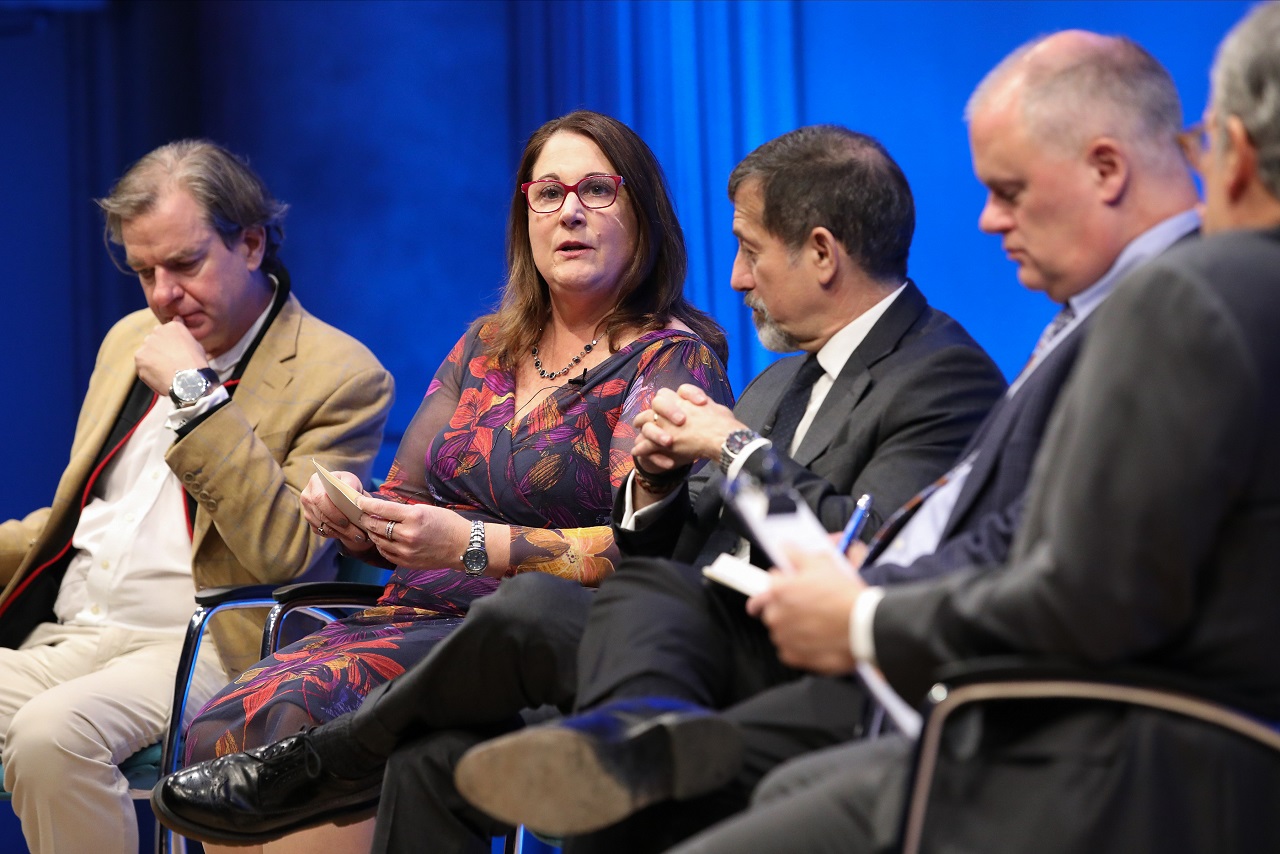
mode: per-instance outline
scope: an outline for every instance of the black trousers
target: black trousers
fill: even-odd
[[[745,760],[741,773],[728,787],[695,800],[657,804],[604,831],[566,841],[565,852],[644,852],[664,850],[711,824],[744,810],[762,777],[783,762],[809,752],[844,742],[859,736],[867,698],[860,685],[849,679],[811,676],[782,665],[763,625],[745,612],[745,595],[703,580],[700,571],[686,565],[648,558],[627,560],[601,588],[590,611],[579,655],[578,708],[589,708],[617,698],[658,695],[684,699],[718,711],[738,726],[744,738]]]
[[[430,730],[474,726],[486,727],[511,721],[524,709],[550,705],[569,710],[575,692],[577,650],[593,594],[576,583],[539,573],[528,573],[506,580],[495,593],[475,601],[462,625],[437,645],[425,659],[395,679],[372,690],[352,719],[352,730],[364,745],[386,754],[403,741]]]
[[[534,573],[507,580],[496,593],[478,601],[460,627],[415,668],[372,693],[352,720],[359,740],[389,755],[373,851],[416,852],[429,840],[433,852],[481,852],[492,837],[510,829],[467,805],[453,786],[453,768],[467,748],[524,724],[520,711],[544,706],[589,708],[614,698],[651,695],[676,696],[721,711],[743,730],[747,756],[740,777],[722,790],[692,801],[660,804],[602,832],[566,842],[569,851],[660,851],[718,820],[744,810],[760,778],[787,759],[857,736],[865,699],[860,687],[848,680],[805,676],[780,664],[764,629],[743,611],[744,596],[707,584],[693,568],[660,559],[626,559],[596,595],[574,584]]]
[[[577,652],[593,593],[575,583],[536,572],[507,579],[494,594],[477,600],[460,626],[422,661],[397,678],[373,690],[351,720],[351,732],[365,747],[389,757],[378,814],[373,851],[418,852],[427,844],[433,852],[486,851],[489,836],[503,834],[509,829],[468,806],[453,788],[452,768],[465,750],[476,743],[523,725],[533,709],[569,710],[575,693]]]
[[[513,828],[472,807],[457,791],[453,781],[453,771],[463,754],[477,744],[507,730],[475,728],[435,731],[405,743],[393,753],[386,767],[371,852],[395,852],[399,854],[427,851],[440,854],[487,854],[491,847],[490,838],[510,833]]]

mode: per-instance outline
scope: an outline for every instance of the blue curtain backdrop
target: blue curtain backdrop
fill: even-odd
[[[307,308],[367,342],[397,377],[399,392],[381,470],[440,361],[468,320],[493,305],[502,283],[505,216],[522,141],[544,120],[582,106],[612,113],[638,129],[664,163],[690,247],[689,294],[727,327],[731,343],[730,375],[738,390],[774,356],[761,351],[728,277],[735,249],[725,183],[732,166],[753,147],[801,123],[838,122],[881,138],[903,166],[915,189],[919,218],[910,271],[934,304],[959,318],[1010,374],[1018,369],[1054,307],[1020,287],[996,240],[975,229],[984,193],[971,174],[961,110],[981,75],[1016,45],[1036,35],[1071,26],[1134,36],[1170,68],[1182,91],[1188,118],[1200,114],[1214,46],[1248,2],[726,2],[722,0],[480,0],[476,2],[135,2],[0,1],[0,159],[6,204],[0,207],[0,249],[9,263],[0,357],[6,365],[4,441],[11,487],[0,494],[0,520],[47,503],[64,460],[97,343],[114,319],[143,303],[136,283],[110,267],[91,203],[132,160],[164,141],[186,135],[210,136],[247,155],[279,196],[292,204],[284,253]]]

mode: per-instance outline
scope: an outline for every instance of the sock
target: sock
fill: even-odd
[[[381,773],[390,752],[382,753],[370,749],[357,738],[352,723],[352,714],[346,714],[311,730],[310,737],[312,744],[321,759],[326,771],[345,778],[354,779]]]

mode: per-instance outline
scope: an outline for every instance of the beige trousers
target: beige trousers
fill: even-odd
[[[0,647],[0,748],[4,770],[4,787],[13,793],[13,806],[32,854],[137,854],[138,830],[127,782],[116,765],[140,749],[158,741],[167,727],[183,635],[165,632],[41,624],[17,650]],[[227,682],[211,642],[202,645],[188,706],[191,714]]]

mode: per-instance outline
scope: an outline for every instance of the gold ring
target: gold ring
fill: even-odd
[[[396,523],[395,521],[388,521],[385,531],[385,536],[388,541],[393,541],[393,530]]]

